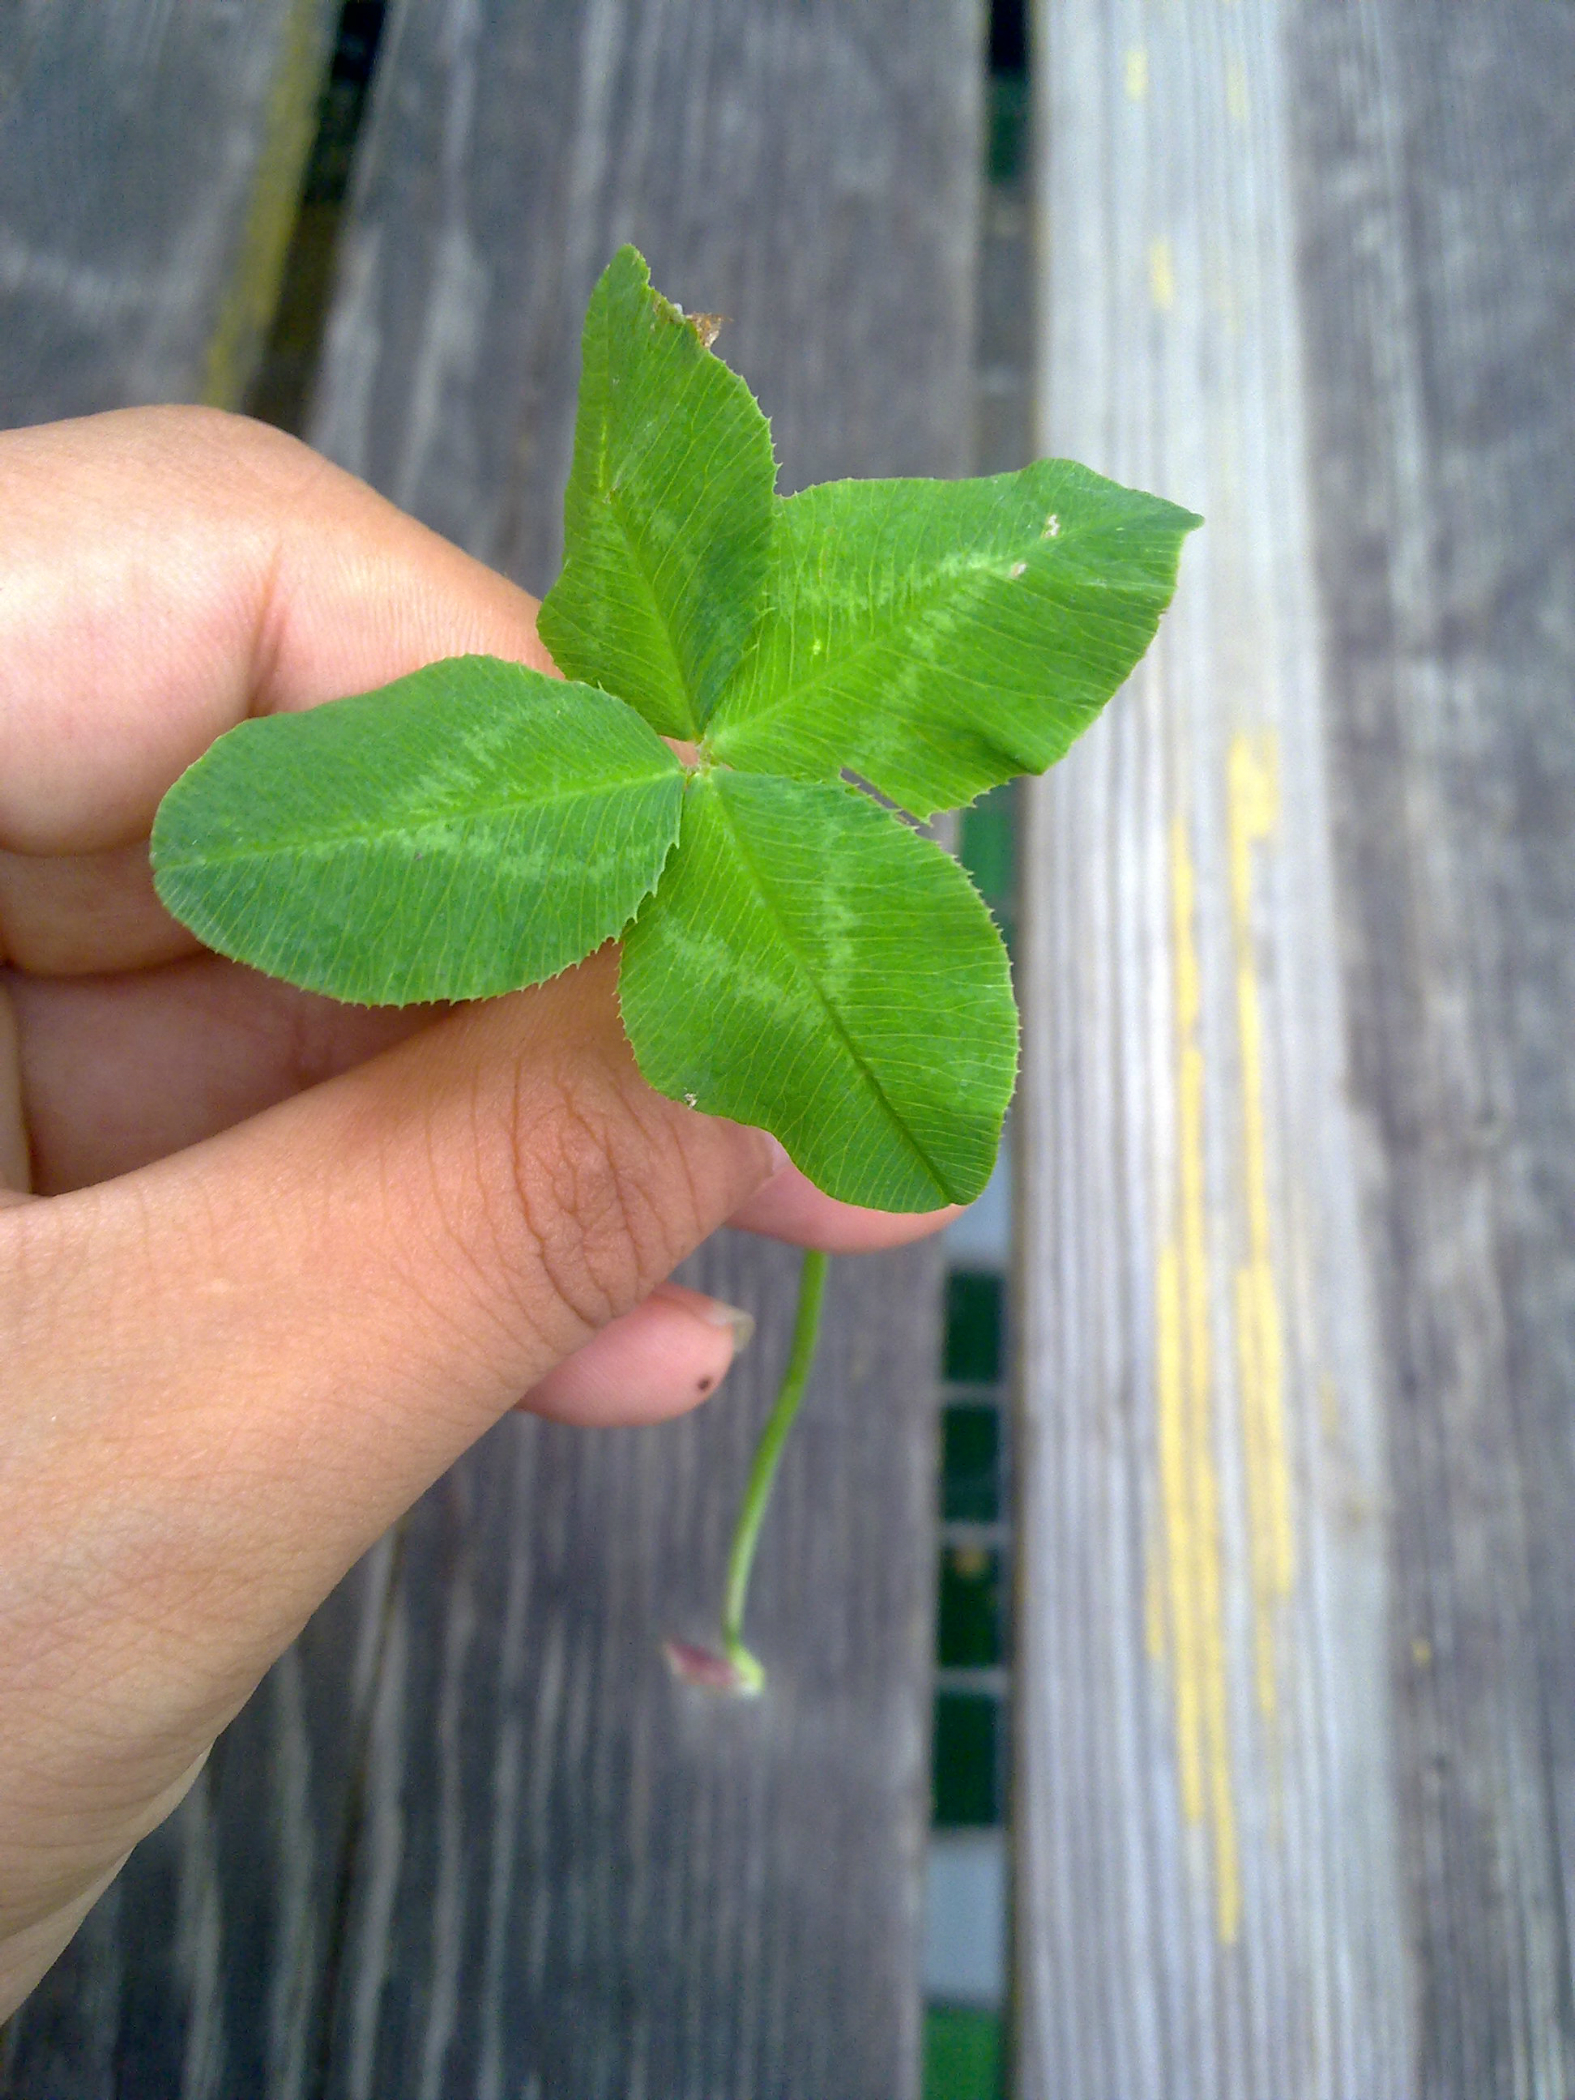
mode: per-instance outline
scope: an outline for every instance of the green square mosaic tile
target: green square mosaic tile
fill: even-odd
[[[932,1762],[932,1822],[943,1827],[993,1826],[1002,1820],[1001,1755],[1003,1726],[1000,1701],[990,1693],[942,1692],[937,1695],[934,1706]]]
[[[938,1606],[937,1660],[942,1667],[989,1668],[1004,1660],[1003,1566],[1001,1553],[973,1546],[954,1545],[943,1551]]]
[[[1001,1452],[1001,1413],[997,1404],[965,1404],[947,1405],[942,1414],[942,1516],[945,1521],[987,1523],[998,1521],[1002,1514],[1000,1470]]]
[[[946,1296],[944,1377],[952,1382],[998,1383],[1003,1371],[1004,1278],[994,1272],[955,1270],[947,1278]]]
[[[1002,2090],[1003,2050],[1002,2019],[996,2011],[967,2007],[930,2005],[925,2014],[923,2100],[998,2100]]]

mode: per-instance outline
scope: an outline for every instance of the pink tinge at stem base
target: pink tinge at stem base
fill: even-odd
[[[671,1671],[679,1681],[704,1690],[723,1695],[744,1695],[758,1690],[732,1662],[715,1651],[696,1644],[669,1639],[663,1646],[663,1653]]]

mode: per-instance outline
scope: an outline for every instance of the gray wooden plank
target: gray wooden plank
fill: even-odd
[[[1321,677],[1297,303],[1297,239],[1280,0],[1197,6],[1051,0],[1040,10],[1041,206],[1049,233],[1042,350],[1044,443],[1203,511],[1160,642],[1102,722],[1030,796],[1021,954],[1029,1033],[1022,1094],[1025,1403],[1018,1701],[1018,2091],[1037,2100],[1330,2100],[1410,2094],[1415,2032],[1394,1756],[1383,1399],[1358,1222],[1366,1130],[1347,1098],[1326,685]]]
[[[313,2092],[328,2017],[324,1996],[355,1773],[364,1762],[383,1602],[389,1594],[392,1542],[386,1541],[343,1583],[216,1746],[205,1772],[177,1817],[140,1848],[54,1968],[0,2034],[0,2094],[11,2100],[153,2094],[224,2099],[253,2092],[287,2100]]]
[[[243,8],[221,1],[114,0],[89,10],[56,0],[28,0],[0,16],[0,419],[16,424],[147,401],[198,398],[231,405],[242,397],[268,320],[337,10],[336,0],[263,0]],[[304,1782],[296,1759],[266,1756],[292,1681],[287,1671],[220,1747],[192,1818],[104,1899],[45,1988],[0,2035],[0,2092],[180,2092],[212,2089],[207,2062],[213,2023],[165,2018],[168,1998],[211,2000],[221,1954],[238,1963],[226,2044],[246,2090],[266,2089],[246,2073],[269,2058],[261,2031],[305,2033],[299,1975],[264,1958],[279,1938],[310,1962],[306,1925],[330,1903],[347,1774],[339,1700]],[[250,1911],[230,1921],[222,1949],[211,1929],[210,1876],[239,1831],[254,1854]],[[328,1649],[353,1640],[355,1583],[314,1635]],[[215,1824],[207,1805],[226,1787],[239,1811]],[[354,1580],[376,1579],[378,1562]]]
[[[595,279],[619,239],[633,238],[687,307],[731,316],[719,347],[749,378],[773,423],[785,489],[838,474],[967,472],[971,461],[965,380],[972,328],[981,47],[972,8],[940,0],[916,19],[896,1],[679,7],[664,0],[589,0],[572,7],[522,7],[514,0],[398,8],[385,32],[378,123],[363,155],[362,208],[345,234],[341,282],[312,439],[439,529],[539,591],[556,575],[571,432],[561,413],[577,382],[579,321]]]
[[[1314,513],[1339,832],[1353,1096],[1366,1133],[1365,1243],[1379,1315],[1390,1449],[1397,1762],[1417,2012],[1417,2054],[1409,2090],[1432,2096],[1575,2093],[1570,1902],[1575,1883],[1575,1452],[1570,1431],[1575,1364],[1575,391],[1575,14],[1514,0],[1481,11],[1319,3],[1299,12],[1288,52],[1298,160]]]
[[[392,1581],[388,1545],[325,1609],[227,1737],[217,1769],[126,1870],[109,1923],[98,1917],[25,2013],[13,2091],[47,2061],[55,2092],[93,2091],[94,2064],[136,2089],[210,2095],[661,2095],[663,2100],[902,2100],[919,2088],[918,1950],[932,1592],[937,1255],[921,1249],[836,1269],[821,1365],[762,1546],[754,1634],[774,1673],[765,1701],[731,1708],[671,1684],[656,1654],[663,1634],[709,1637],[734,1498],[787,1341],[795,1256],[725,1234],[692,1265],[693,1280],[762,1314],[756,1345],[702,1417],[661,1431],[587,1436],[509,1421],[415,1511]],[[916,18],[896,0],[764,0],[748,9],[647,0],[406,0],[386,29],[311,436],[421,516],[539,589],[555,568],[582,311],[594,276],[620,238],[641,242],[661,284],[688,305],[735,315],[723,345],[773,414],[787,478],[968,469],[980,58],[973,6],[949,0]]]
[[[1113,716],[1034,797],[1025,971],[1039,1024],[1025,1074],[1028,1483],[1019,1882],[1020,2092],[1047,2095],[1566,2095],[1575,2090],[1569,1930],[1572,1670],[1569,1394],[1575,1389],[1575,969],[1568,932],[1575,914],[1575,512],[1569,346],[1575,311],[1575,20],[1565,8],[1418,11],[1389,3],[1044,7],[1049,439],[1206,512],[1162,645]],[[1258,1250],[1275,1319],[1253,1313]]]
[[[923,1815],[935,1318],[924,1302],[933,1274],[927,1257],[844,1273],[808,1421],[763,1548],[757,1632],[774,1674],[764,1703],[730,1706],[671,1685],[656,1650],[663,1631],[704,1637],[712,1626],[731,1503],[786,1343],[794,1258],[735,1239],[699,1264],[705,1283],[767,1312],[755,1358],[711,1414],[671,1431],[590,1438],[517,1425],[421,1508],[378,1710],[370,1791],[329,2090],[336,2093],[863,2094],[915,2091],[916,1880]]]
[[[766,1387],[680,1430],[618,1442],[518,1432],[520,1474],[494,1488],[495,1555],[483,1544],[439,1586],[420,1576],[470,1530],[437,1505],[422,1513],[407,1592],[454,1630],[437,1646],[402,1619],[411,1696],[388,1696],[375,1768],[434,1769],[417,1716],[463,1712],[474,1747],[469,1786],[454,1772],[418,1865],[391,1781],[375,1789],[372,1851],[405,1832],[403,1870],[359,1888],[334,2090],[382,2092],[405,2071],[411,2091],[887,2095],[917,2090],[917,1864],[922,1839],[932,1540],[933,1256],[920,1252],[843,1275],[812,1426],[768,1544],[762,1636],[780,1660],[766,1708],[722,1711],[663,1682],[650,1643],[661,1623],[700,1633],[710,1618],[729,1502]],[[619,240],[632,237],[685,305],[735,316],[723,344],[771,413],[789,485],[849,472],[957,471],[966,467],[978,75],[971,9],[937,8],[918,35],[897,34],[893,11],[863,6],[668,7],[595,1],[584,9],[427,7],[395,18],[373,138],[312,431],[320,444],[436,525],[539,590],[555,572],[580,315],[596,273]],[[699,1264],[708,1288],[771,1308],[777,1334],[749,1369],[756,1382],[781,1347],[785,1269],[780,1254],[735,1242]],[[461,1945],[412,1900],[434,1877],[451,1916],[491,1920]],[[488,1581],[514,1603],[484,1609]]]
[[[197,399],[238,406],[269,325],[336,13],[337,0],[100,0],[92,6],[35,0],[0,17],[5,53],[0,78],[0,424],[17,425],[144,402]]]

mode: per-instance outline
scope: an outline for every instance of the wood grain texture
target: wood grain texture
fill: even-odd
[[[755,1346],[701,1418],[655,1432],[580,1435],[510,1420],[419,1505],[396,1556],[388,1541],[329,1603],[230,1732],[188,1805],[145,1847],[19,2021],[3,2094],[498,2096],[496,2100],[905,2100],[919,2089],[918,1949],[932,1615],[938,1256],[926,1249],[834,1267],[823,1354],[761,1546],[750,1635],[773,1673],[766,1699],[735,1708],[673,1685],[657,1654],[663,1635],[712,1638],[727,1535],[751,1445],[786,1350],[796,1256],[725,1234],[692,1265],[691,1280],[762,1315]],[[915,13],[895,0],[532,3],[406,0],[386,29],[312,431],[315,441],[437,526],[540,589],[555,569],[582,311],[593,278],[619,239],[640,241],[662,287],[691,307],[735,315],[721,346],[758,388],[791,481],[855,472],[967,470],[981,25],[960,0]]]
[[[192,400],[233,407],[241,401],[271,318],[337,9],[336,0],[100,0],[93,6],[37,0],[0,18],[7,49],[0,75],[0,426],[30,423],[139,403]]]
[[[1045,444],[1202,511],[1158,646],[1097,729],[1030,795],[1022,963],[1030,1040],[1024,1075],[1022,1584],[1017,1788],[1019,2092],[1036,2100],[1394,2100],[1409,2093],[1415,2038],[1394,1745],[1383,1399],[1358,1221],[1366,1130],[1348,1102],[1329,762],[1301,372],[1283,7],[1049,3],[1040,12]]]
[[[727,314],[718,349],[748,379],[772,422],[784,489],[846,474],[965,473],[971,464],[967,385],[976,236],[981,25],[959,0],[913,9],[897,0],[756,0],[748,7],[655,0],[587,0],[561,7],[492,0],[400,9],[386,30],[377,125],[363,157],[362,207],[346,232],[342,276],[312,438],[438,528],[540,592],[555,578],[572,430],[562,411],[577,386],[580,324],[594,279],[622,239],[642,247],[657,285],[691,310]]]
[[[761,1313],[756,1343],[703,1416],[662,1430],[584,1435],[511,1418],[416,1508],[398,1556],[387,1540],[321,1611],[224,1738],[187,1805],[141,1849],[7,2033],[0,2083],[5,2100],[150,2093],[191,2096],[587,2095],[868,2096],[917,2093],[917,1907],[925,1822],[938,1290],[928,1250],[834,1267],[822,1355],[762,1541],[749,1632],[772,1673],[765,1699],[735,1706],[674,1685],[658,1653],[664,1635],[711,1641],[733,1505],[788,1345],[797,1255],[725,1234],[688,1270],[688,1279]]]
[[[1575,19],[1565,7],[1417,11],[1391,5],[1045,6],[1048,437],[1205,512],[1160,649],[1111,717],[1032,799],[1029,1004],[1044,1016],[1025,1073],[1027,1382],[1018,2091],[1036,2096],[1561,2096],[1575,2091],[1568,1917],[1575,1736],[1570,1398],[1575,1389],[1575,872],[1575,506],[1568,351],[1575,311]]]
[[[1575,1875],[1575,1000],[1575,12],[1513,1],[1485,10],[1307,6],[1289,44],[1302,227],[1307,393],[1348,978],[1352,1092],[1368,1138],[1364,1240],[1379,1311],[1391,1464],[1393,1622],[1400,1822],[1415,1969],[1417,2053],[1408,2089],[1433,2099],[1575,2093],[1571,1904]]]

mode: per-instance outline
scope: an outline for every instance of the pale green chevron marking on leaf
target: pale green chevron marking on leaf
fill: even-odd
[[[565,569],[541,608],[540,631],[560,670],[621,696],[664,735],[694,740],[748,641],[759,607],[771,527],[775,470],[768,424],[744,382],[711,353],[696,326],[650,286],[647,268],[634,248],[621,248],[595,288],[587,316],[573,462],[565,502]]]
[[[926,1210],[976,1197],[988,1179],[1016,1069],[1016,1020],[1004,948],[981,900],[951,857],[853,789],[716,770],[693,775],[686,789],[680,843],[658,890],[625,938],[620,994],[626,1027],[644,1076],[671,1098],[772,1131],[811,1180],[841,1200],[891,1210]]]
[[[433,665],[380,690],[307,711],[246,721],[223,737],[173,787],[160,807],[151,844],[157,889],[167,907],[213,949],[306,988],[365,1005],[490,996],[550,978],[619,932],[655,885],[678,831],[683,771],[667,746],[621,700],[496,659],[468,656]]]
[[[1181,540],[1199,521],[1193,514],[1064,461],[1046,460],[1012,474],[971,481],[838,482],[814,487],[777,504],[763,617],[753,642],[707,724],[707,743],[733,767],[827,779],[846,767],[919,816],[960,804],[1020,773],[1043,771],[1086,728],[1141,657],[1174,590]]]

